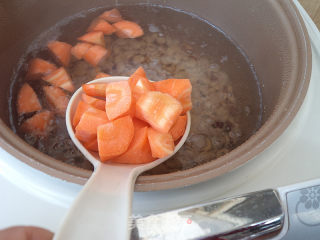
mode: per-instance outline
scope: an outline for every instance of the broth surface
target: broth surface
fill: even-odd
[[[122,6],[118,8],[125,19],[134,21],[141,25],[145,33],[140,39],[120,39],[115,36],[105,36],[106,46],[111,49],[111,55],[96,68],[81,60],[73,59],[67,69],[76,88],[89,81],[93,80],[96,74],[101,71],[114,76],[130,76],[140,65],[144,68],[149,79],[155,81],[170,78],[189,78],[193,86],[192,95],[193,108],[190,113],[192,122],[189,136],[185,144],[174,157],[144,174],[161,174],[188,169],[217,158],[229,152],[247,140],[260,127],[262,105],[258,81],[253,68],[244,54],[232,41],[219,30],[203,20],[191,15],[168,8],[141,5],[137,6]],[[19,127],[24,120],[31,115],[18,117],[16,110],[16,92],[24,82],[28,61],[34,57],[39,57],[58,64],[45,47],[48,41],[53,40],[65,41],[73,45],[77,42],[76,38],[80,36],[85,32],[91,21],[106,9],[95,9],[64,20],[38,37],[26,52],[22,59],[24,63],[18,72],[12,85],[12,99],[9,103],[11,112],[11,125],[14,131],[27,142],[42,152],[62,161],[86,169],[92,169],[91,165],[74,146],[68,135],[65,124],[65,118],[57,116],[50,132],[47,137],[40,138],[20,132]],[[28,82],[36,91],[44,109],[50,109],[42,91],[42,86],[48,84],[40,79]]]

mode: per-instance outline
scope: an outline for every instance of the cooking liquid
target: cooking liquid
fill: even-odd
[[[141,25],[145,33],[143,37],[136,39],[120,39],[115,36],[105,36],[106,46],[111,49],[111,55],[101,63],[99,68],[94,68],[84,61],[72,60],[67,70],[70,74],[76,88],[89,81],[93,80],[97,72],[101,71],[116,76],[129,76],[140,66],[144,67],[148,78],[154,81],[170,78],[189,78],[193,86],[192,95],[193,108],[191,112],[192,125],[189,136],[185,144],[173,158],[144,174],[162,174],[187,169],[215,159],[225,154],[238,146],[248,139],[261,125],[262,106],[259,83],[252,66],[242,51],[223,32],[199,18],[177,10],[155,6],[137,6],[122,6],[118,8],[125,19],[134,21]],[[53,40],[65,41],[73,45],[77,42],[76,38],[84,34],[91,21],[106,9],[95,9],[63,20],[37,38],[27,51],[23,59],[25,63],[20,68],[12,86],[12,100],[9,105],[12,114],[11,119],[11,125],[14,131],[22,138],[40,151],[64,162],[86,169],[92,169],[91,165],[74,146],[68,135],[65,124],[65,118],[57,116],[47,137],[39,138],[19,131],[19,127],[24,120],[33,114],[29,114],[19,117],[16,111],[16,93],[24,82],[28,61],[34,57],[39,57],[55,63],[59,66],[58,62],[50,55],[45,47],[48,41]],[[45,99],[42,88],[47,83],[39,79],[28,82],[36,91],[44,109],[51,109]]]

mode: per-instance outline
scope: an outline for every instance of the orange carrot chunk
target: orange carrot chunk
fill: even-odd
[[[164,80],[152,83],[157,91],[158,91],[169,94],[175,98],[180,101],[183,107],[183,113],[189,111],[192,107],[191,99],[191,95],[192,87],[189,79],[166,79],[168,80]]]
[[[109,121],[105,112],[97,109],[91,108],[90,109],[83,113],[82,117],[81,117],[79,122],[75,129],[75,136],[81,141],[87,143],[93,141],[97,136],[97,128],[101,125],[108,123]]]
[[[73,92],[74,90],[74,86],[72,82],[71,78],[67,72],[64,67],[62,67],[52,72],[48,75],[44,76],[43,79],[44,80],[55,86],[62,88],[68,91]]]
[[[85,34],[78,38],[78,40],[89,43],[100,45],[104,47],[105,45],[104,35],[102,31],[96,31],[94,32],[90,32]]]
[[[86,84],[82,85],[82,88],[85,93],[89,96],[96,97],[101,97],[105,98],[106,96],[106,88],[108,84],[104,83],[92,83],[90,84]]]
[[[46,136],[48,132],[49,127],[52,123],[53,119],[53,114],[49,111],[44,111],[34,115],[30,118],[28,119],[22,124],[20,129],[25,133],[29,133],[34,135],[37,136]]]
[[[82,100],[86,103],[92,106],[97,109],[104,111],[105,111],[105,106],[106,102],[103,100],[93,97],[86,95],[88,94],[83,93],[82,96]]]
[[[146,122],[134,117],[132,120],[133,120],[133,122],[135,130],[138,129],[140,129],[145,127],[149,127],[151,126],[147,123]]]
[[[119,156],[111,160],[113,162],[128,164],[141,164],[151,162],[155,160],[156,159],[152,156],[148,138],[148,127],[144,127],[144,128],[135,129],[134,135],[133,139],[126,152]]]
[[[183,107],[183,113],[187,113],[186,112],[191,110],[192,109],[192,105],[191,94],[187,95],[179,99],[179,100]]]
[[[72,46],[70,44],[63,42],[57,41],[53,41],[48,43],[48,47],[49,49],[55,56],[63,66],[67,67],[69,64],[71,56],[71,50]]]
[[[128,113],[131,107],[132,100],[132,96],[130,87],[128,82],[126,81],[122,81],[118,82],[112,82],[107,85],[106,90],[106,103],[105,107],[106,113],[109,119],[113,120]]]
[[[98,142],[96,137],[95,139],[87,143],[85,143],[83,144],[85,148],[91,151],[98,152]]]
[[[89,27],[87,31],[89,32],[96,31],[100,31],[104,33],[105,35],[109,35],[113,34],[116,30],[113,26],[103,19],[99,18],[101,19],[97,19],[93,20]]]
[[[69,98],[65,92],[61,89],[57,87],[53,86],[44,86],[43,89],[45,93],[47,101],[55,110],[58,114],[64,117],[65,116],[65,112],[69,101]]]
[[[86,112],[88,109],[93,108],[92,106],[88,104],[83,101],[79,101],[76,111],[73,117],[72,123],[73,127],[76,127],[78,124],[84,112]]]
[[[170,133],[163,133],[159,132],[152,128],[148,128],[148,138],[152,154],[152,157],[157,158],[163,158],[167,156],[173,152],[174,150],[174,142],[172,137]]]
[[[181,136],[182,137],[185,131],[187,123],[187,116],[185,115],[181,115],[183,116],[179,116],[177,120],[170,130],[169,132],[172,136],[174,141],[178,140]]]
[[[123,20],[113,24],[116,30],[116,35],[120,38],[136,38],[142,36],[144,33],[142,29],[137,23],[129,21]]]
[[[95,77],[95,79],[103,78],[105,77],[109,77],[112,76],[103,72],[99,72]]]
[[[132,89],[132,93],[135,100],[136,101],[144,94],[150,91],[154,91],[154,87],[150,81],[146,78],[143,78],[143,77],[139,79],[136,84]]]
[[[106,11],[99,16],[99,18],[101,18],[111,23],[114,23],[122,20],[122,17],[119,11],[119,10],[114,8],[114,9],[107,11]]]
[[[57,69],[57,67],[53,64],[45,60],[38,58],[33,58],[29,63],[27,77],[27,79],[32,79],[46,75],[53,71]]]
[[[109,51],[105,48],[98,45],[95,45],[88,49],[88,51],[83,55],[83,59],[93,66],[95,67],[96,66],[103,60],[101,59],[108,57],[109,53]]]
[[[159,92],[153,91],[149,91],[141,96],[138,100],[136,104],[136,117],[146,121],[156,130],[164,133],[168,133],[182,111],[182,106],[179,101],[167,94]]]
[[[84,54],[88,51],[89,48],[93,46],[92,44],[83,42],[79,42],[81,43],[78,43],[74,46],[71,48],[71,54],[77,58],[79,60],[81,60],[82,59]]]
[[[128,81],[131,88],[132,88],[136,85],[137,81],[141,78],[146,78],[146,74],[143,68],[141,66],[129,77]]]
[[[140,96],[149,91],[151,91],[155,90],[155,89],[152,83],[146,78],[146,74],[143,68],[141,67],[139,67],[130,77],[128,81],[130,86],[131,87],[134,100],[135,101],[137,101]]]
[[[42,109],[41,105],[37,96],[33,89],[31,88],[29,84],[25,83],[21,88],[19,91],[17,99],[17,110],[19,115],[26,113],[34,112]]]
[[[129,115],[124,117],[120,118],[105,124],[98,127],[98,145],[100,160],[103,162],[107,161],[124,153],[128,148],[133,138],[134,134],[134,127],[132,121],[132,119]]]

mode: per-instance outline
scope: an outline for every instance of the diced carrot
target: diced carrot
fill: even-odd
[[[71,78],[67,72],[64,67],[62,67],[52,72],[48,75],[44,76],[43,79],[44,80],[55,86],[62,88],[68,91],[73,92],[74,90],[74,86],[72,82]]]
[[[99,72],[95,77],[95,79],[103,78],[105,77],[109,77],[112,76],[103,72]]]
[[[74,46],[71,49],[71,54],[77,58],[79,60],[81,60],[82,59],[84,54],[86,53],[89,48],[93,46],[92,44],[84,42],[80,42],[78,43]]]
[[[131,88],[134,100],[137,101],[140,96],[148,91],[152,91],[155,89],[152,83],[146,78],[146,74],[143,68],[141,67],[139,67],[130,77],[128,81]]]
[[[179,99],[179,100],[183,107],[183,113],[187,113],[186,112],[191,110],[192,109],[192,105],[191,94],[187,95]]]
[[[17,110],[19,115],[26,113],[28,113],[40,110],[42,109],[41,105],[37,96],[33,89],[31,88],[29,84],[26,83],[25,82],[19,91],[17,98]]]
[[[112,82],[107,85],[106,90],[106,104],[105,108],[106,112],[107,115],[110,120],[113,120],[128,113],[131,107],[132,101],[132,95],[130,87],[128,82],[126,81],[121,81],[119,82]]]
[[[182,137],[185,131],[187,123],[187,116],[185,115],[181,115],[183,116],[179,116],[177,120],[170,130],[169,132],[172,136],[174,141],[178,140],[181,136]]]
[[[95,67],[96,66],[100,63],[102,59],[108,57],[108,56],[110,52],[105,48],[98,45],[95,45],[93,46],[87,50],[87,52],[83,55],[83,59],[93,66]]]
[[[144,127],[144,128],[135,129],[134,136],[132,141],[128,148],[128,150],[121,155],[111,160],[113,162],[128,164],[141,164],[151,162],[155,160],[156,159],[152,156],[148,138],[148,127]]]
[[[65,116],[65,112],[69,101],[69,97],[67,95],[63,90],[57,87],[53,86],[44,86],[43,89],[45,93],[48,103],[55,108],[55,110],[59,115],[64,116]]]
[[[90,84],[86,84],[82,85],[82,88],[85,93],[89,96],[96,97],[101,97],[105,98],[106,96],[106,88],[108,84],[104,83],[92,83]]]
[[[98,151],[98,142],[96,137],[95,139],[90,142],[86,143],[83,144],[85,148],[91,151],[99,152]]]
[[[132,88],[136,85],[137,81],[141,78],[146,78],[146,74],[143,68],[141,66],[129,77],[128,81],[131,88]]]
[[[152,91],[154,91],[154,87],[150,81],[146,78],[141,77],[137,82],[136,84],[132,89],[132,93],[135,100],[136,102],[140,97],[141,96],[147,92]]]
[[[149,123],[152,127],[161,132],[168,133],[182,111],[182,107],[181,103],[174,98],[168,94],[155,91],[149,91],[141,96],[138,100],[136,104],[136,117],[137,117]]]
[[[38,58],[33,58],[29,63],[27,77],[27,79],[32,79],[46,75],[53,71],[57,69],[57,67],[53,64],[45,60]]]
[[[48,47],[49,49],[55,56],[63,66],[67,67],[69,64],[71,56],[71,50],[72,46],[70,44],[63,42],[57,41],[53,41],[48,43]]]
[[[100,160],[104,162],[122,154],[127,150],[133,138],[134,134],[134,128],[131,116],[126,116],[121,118],[120,118],[105,124],[98,127],[98,145]]]
[[[135,104],[133,100],[133,97],[132,100],[130,108],[127,113],[123,114],[126,115],[127,114],[131,116],[132,118],[135,117]]]
[[[148,138],[153,158],[163,158],[167,156],[173,152],[174,150],[174,142],[172,137],[170,133],[163,133],[159,132],[152,128],[148,128]]]
[[[104,33],[106,35],[110,35],[114,33],[116,31],[114,27],[106,21],[105,20],[100,18],[101,19],[97,19],[93,20],[89,27],[87,31],[89,32],[96,31],[100,31]]]
[[[140,129],[145,127],[149,127],[151,126],[147,123],[146,122],[134,117],[132,120],[133,120],[133,122],[135,130],[138,129]]]
[[[142,29],[137,23],[129,21],[123,20],[113,24],[113,25],[116,29],[116,35],[120,38],[136,38],[142,36],[144,33]]]
[[[38,136],[46,136],[48,132],[48,129],[53,120],[53,116],[52,112],[48,111],[44,111],[34,115],[30,118],[25,121],[21,126],[21,128],[20,128],[23,132],[32,134]]]
[[[106,103],[105,101],[94,97],[88,96],[87,94],[83,93],[82,96],[82,100],[86,103],[100,110],[105,111],[105,107]]]
[[[122,20],[122,17],[119,11],[119,10],[114,8],[114,9],[107,11],[106,11],[99,16],[99,18],[101,18],[111,23],[114,23]]]
[[[81,141],[86,143],[90,142],[95,139],[96,139],[97,135],[97,128],[101,125],[108,123],[109,121],[105,112],[97,109],[91,108],[90,109],[83,113],[78,124],[75,129],[75,136]]]
[[[78,40],[89,43],[100,45],[104,47],[105,45],[104,35],[102,31],[96,31],[94,32],[90,32],[85,34],[78,38]]]
[[[192,87],[189,79],[166,79],[168,80],[164,80],[152,83],[157,91],[158,91],[169,94],[175,98],[180,101],[183,106],[183,114],[192,108],[191,97],[191,95]]]
[[[77,126],[84,112],[85,112],[90,108],[92,108],[92,106],[88,104],[83,101],[79,101],[79,103],[78,103],[76,111],[73,117],[72,124],[74,128]]]

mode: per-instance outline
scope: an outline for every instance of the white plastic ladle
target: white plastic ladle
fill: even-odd
[[[176,146],[173,153],[166,157],[147,164],[132,165],[126,164],[100,163],[98,154],[87,150],[79,141],[75,136],[72,124],[72,120],[79,101],[81,100],[82,88],[79,88],[73,95],[69,102],[66,113],[66,124],[69,135],[76,146],[89,161],[93,164],[94,168],[93,173],[73,203],[54,238],[56,240],[87,240],[91,239],[98,240],[106,239],[119,240],[124,240],[129,239],[130,233],[130,229],[132,198],[135,181],[139,174],[156,166],[167,160],[179,150],[187,138],[190,129],[191,119],[189,111],[187,114],[187,126],[184,134],[180,141]],[[128,77],[106,77],[89,82],[92,83],[103,83],[128,80]]]

